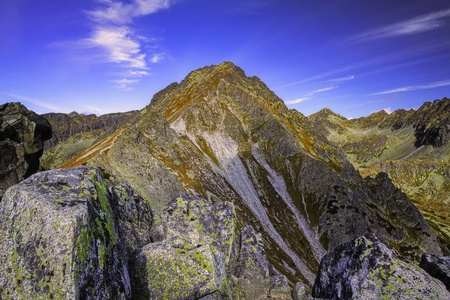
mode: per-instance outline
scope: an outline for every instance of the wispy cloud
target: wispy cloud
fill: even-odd
[[[137,34],[133,28],[133,23],[137,18],[152,14],[164,9],[168,8],[174,3],[181,0],[99,0],[96,7],[86,12],[87,17],[91,20],[91,31],[88,37],[75,41],[56,42],[51,45],[61,47],[63,46],[80,49],[90,49],[101,53],[101,57],[95,56],[95,62],[114,63],[127,71],[121,72],[122,76],[127,76],[128,82],[122,80],[112,81],[118,83],[117,87],[122,89],[129,90],[128,84],[136,84],[138,78],[150,75],[149,70],[151,64],[158,63],[164,58],[163,53],[156,52],[157,46],[147,47],[151,41]]]
[[[124,3],[120,1],[108,0],[101,1],[104,5],[94,10],[88,12],[88,15],[95,21],[99,23],[104,23],[123,24],[132,22],[133,18],[148,15],[156,12],[162,9],[169,8],[172,1],[170,0],[134,0],[129,3]]]
[[[340,78],[332,79],[324,81],[326,83],[333,83],[345,81],[351,80],[355,78],[354,74],[349,76],[341,77]]]
[[[118,87],[125,90],[132,90],[132,86],[138,84],[141,80],[141,78],[136,78],[132,79],[126,78],[122,78],[124,79],[115,80],[111,81],[117,84],[117,88]]]
[[[409,35],[435,30],[444,24],[443,18],[450,17],[450,9],[447,9],[430,13],[400,22],[384,26],[359,34],[348,39],[347,41],[356,43],[393,37]]]
[[[146,54],[142,53],[141,44],[133,36],[133,34],[129,27],[123,26],[118,27],[100,27],[96,28],[91,37],[83,40],[83,41],[87,46],[100,47],[106,51],[107,61],[117,63],[123,64],[128,67],[134,69],[149,69],[145,60]]]
[[[295,104],[308,100],[314,95],[318,93],[319,93],[331,90],[335,88],[334,86],[329,86],[331,87],[328,87],[320,89],[306,93],[303,97],[292,100],[286,101],[285,103],[289,105]]]
[[[156,53],[158,54],[154,54],[151,59],[152,64],[153,63],[157,63],[162,60],[164,59],[164,54],[162,53]]]
[[[376,93],[370,94],[373,95],[382,95],[395,93],[400,92],[404,92],[418,90],[430,89],[440,87],[446,86],[450,86],[450,80],[444,80],[446,81],[441,81],[425,85],[421,85],[411,86],[401,87],[396,89],[388,90]]]
[[[55,112],[64,112],[64,110],[59,107],[49,104],[44,101],[34,98],[22,95],[20,95],[13,93],[5,92],[1,92],[4,94],[10,97],[14,98],[14,101],[17,100],[35,105]]]

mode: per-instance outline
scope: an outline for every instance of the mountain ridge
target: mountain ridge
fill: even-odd
[[[179,84],[172,84],[154,96],[150,104],[133,117],[132,121],[107,149],[94,145],[98,154],[81,161],[69,161],[64,167],[71,167],[83,164],[101,167],[112,181],[126,181],[157,209],[174,193],[185,191],[202,197],[212,202],[227,199],[236,205],[239,226],[251,225],[262,233],[269,261],[293,282],[300,280],[310,287],[321,256],[329,249],[372,230],[382,239],[410,258],[418,260],[423,252],[440,252],[435,236],[418,211],[401,192],[394,187],[387,176],[363,180],[347,159],[345,153],[315,129],[301,113],[287,108],[282,101],[256,77],[246,77],[242,70],[230,63],[207,67],[193,71]]]

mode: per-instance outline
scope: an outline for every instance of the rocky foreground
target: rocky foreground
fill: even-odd
[[[145,201],[125,184],[114,187],[107,187],[98,169],[87,167],[41,172],[8,189],[0,205],[0,299],[311,299],[303,285],[290,282],[267,261],[261,236],[250,225],[238,230],[235,208],[231,202],[212,203],[196,196],[181,194],[170,201],[157,216]],[[313,289],[313,296],[325,299],[449,299],[450,295],[442,282],[434,278],[370,234],[337,247],[322,259]]]

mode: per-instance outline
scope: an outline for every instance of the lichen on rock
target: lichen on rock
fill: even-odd
[[[340,245],[330,252],[322,259],[313,289],[313,297],[329,299],[449,299],[450,294],[441,282],[431,277],[416,265],[403,257],[395,250],[386,245],[373,234],[366,235]]]
[[[8,189],[3,200],[0,204],[0,251],[2,255],[0,259],[0,274],[1,296],[6,299],[50,299],[96,299],[107,298],[124,299],[129,297],[131,292],[125,253],[116,229],[114,213],[110,204],[108,191],[97,169],[82,167],[72,169],[48,171],[36,174],[19,184]]]

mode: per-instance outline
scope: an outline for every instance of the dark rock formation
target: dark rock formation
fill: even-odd
[[[438,279],[443,282],[449,292],[450,290],[450,257],[446,257],[438,256],[430,254],[423,254],[420,264],[420,267],[433,277]]]
[[[39,168],[39,159],[43,153],[44,141],[51,138],[51,126],[47,120],[31,111],[27,110],[26,107],[18,103],[8,103],[0,105],[0,200],[8,187],[17,183],[37,172]]]
[[[450,295],[443,284],[422,271],[419,267],[402,257],[397,251],[384,244],[374,234],[368,234],[350,242],[340,245],[323,257],[313,288],[313,297],[328,299],[448,299]]]

